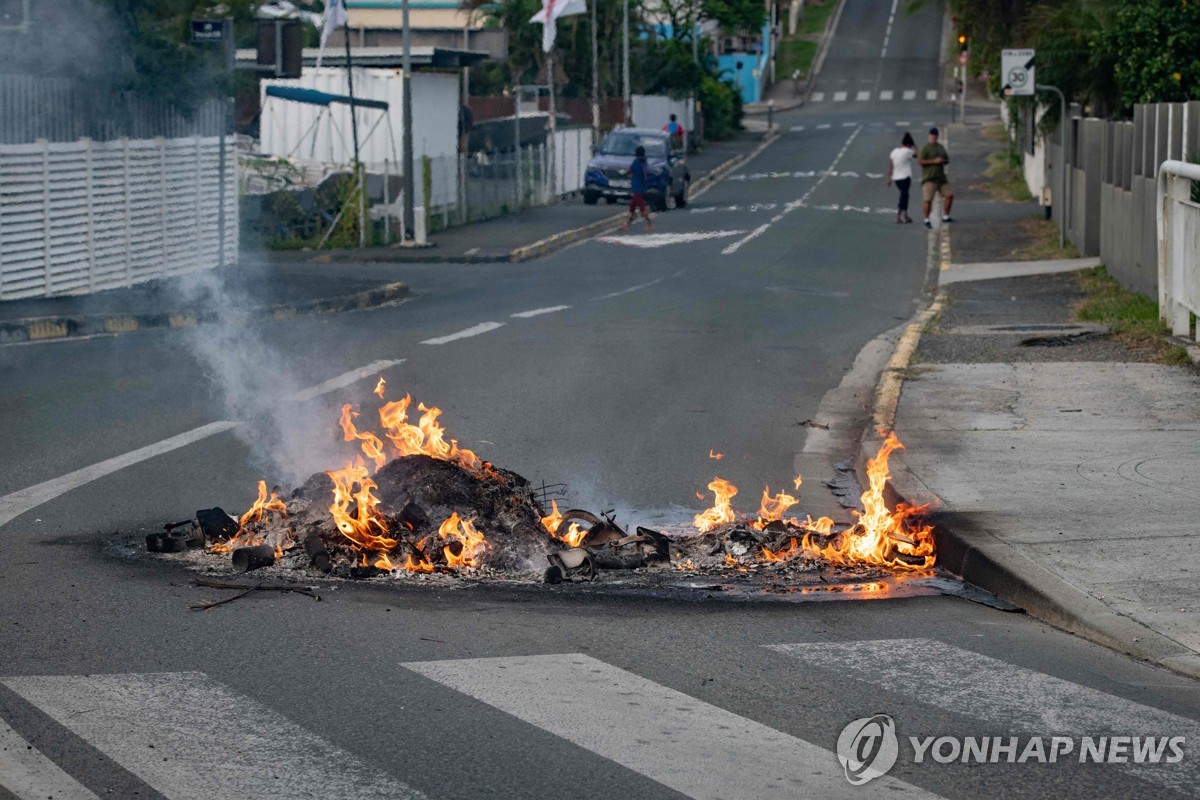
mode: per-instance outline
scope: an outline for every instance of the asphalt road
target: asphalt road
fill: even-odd
[[[483,456],[532,478],[569,483],[572,502],[654,524],[684,521],[699,508],[694,496],[717,473],[739,485],[751,506],[763,482],[781,486],[803,465],[805,510],[833,507],[818,485],[828,465],[799,455],[823,397],[838,385],[863,347],[913,314],[928,284],[926,233],[892,223],[894,196],[883,184],[886,155],[902,133],[945,118],[946,109],[913,93],[937,86],[938,9],[889,19],[888,3],[850,0],[817,88],[832,95],[782,119],[783,137],[683,211],[660,216],[656,233],[589,241],[525,264],[337,267],[409,281],[417,297],[400,305],[325,318],[0,348],[0,626],[0,797],[240,798],[717,797],[1178,797],[1195,796],[1197,768],[1184,764],[1079,764],[1076,752],[1054,764],[915,763],[911,736],[1185,736],[1194,741],[1200,710],[1196,683],[1126,659],[1030,620],[955,598],[796,603],[734,602],[698,592],[692,600],[608,596],[567,587],[441,589],[345,585],[324,589],[321,603],[296,595],[256,595],[205,613],[186,611],[186,602],[220,594],[189,587],[190,573],[148,562],[120,544],[202,507],[244,508],[259,477],[284,481],[326,467],[343,452],[332,439],[337,405],[366,398],[380,372],[393,388],[444,408],[447,430]],[[886,778],[851,787],[832,752],[844,724],[881,712],[896,718],[900,760]],[[182,436],[191,443],[167,451],[161,443]],[[242,424],[205,436],[220,421]]]

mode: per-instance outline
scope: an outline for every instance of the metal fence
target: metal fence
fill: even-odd
[[[429,198],[425,200],[425,174],[419,174],[416,188],[417,202],[428,210],[429,219],[440,227],[465,224],[499,216],[522,209],[551,203],[556,198],[579,192],[583,189],[586,166],[592,155],[592,132],[590,128],[569,128],[555,132],[556,147],[554,153],[544,144],[497,152],[481,152],[469,156],[457,155],[426,159],[424,169],[428,170]]]
[[[1170,159],[1160,166],[1156,197],[1158,247],[1158,292],[1160,313],[1175,334],[1200,340],[1200,329],[1192,332],[1192,316],[1200,314],[1200,202],[1200,165]]]
[[[44,78],[21,75],[0,75],[0,144],[24,144],[42,140],[66,142],[89,138],[99,142],[121,138],[146,139],[158,137],[218,136],[225,121],[225,107],[221,100],[209,100],[190,112],[183,111],[165,102],[122,92],[102,92],[68,79]]]
[[[0,300],[88,293],[219,266],[218,218],[221,190],[219,175],[220,146],[215,136],[166,139],[68,142],[0,145]],[[229,262],[235,260],[238,239],[236,157],[229,143],[226,158],[229,167],[224,185],[226,216],[224,251]]]

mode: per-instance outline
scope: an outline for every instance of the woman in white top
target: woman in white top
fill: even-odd
[[[912,221],[908,214],[909,194],[913,176],[913,165],[916,154],[915,142],[909,133],[905,133],[900,146],[891,151],[887,174],[887,185],[891,186],[894,181],[899,191],[899,202],[896,223],[911,223]]]

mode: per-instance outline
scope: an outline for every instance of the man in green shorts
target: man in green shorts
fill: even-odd
[[[945,170],[945,165],[950,162],[948,151],[938,142],[939,132],[936,127],[929,130],[929,141],[921,150],[918,156],[918,162],[922,168],[922,185],[924,220],[925,228],[932,228],[930,217],[934,195],[941,194],[943,201],[942,223],[954,222],[950,215],[953,198],[953,194]]]

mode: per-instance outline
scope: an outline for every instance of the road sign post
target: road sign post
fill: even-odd
[[[1036,83],[1035,76],[1035,51],[1031,49],[1004,49],[1002,53],[1001,73],[1004,84],[1005,93],[1014,96],[1034,96]]]

